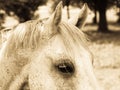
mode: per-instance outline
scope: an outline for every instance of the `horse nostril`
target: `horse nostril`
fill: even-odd
[[[72,75],[74,72],[75,71],[74,66],[75,65],[71,64],[73,63],[67,60],[63,60],[61,61],[60,59],[59,63],[57,63],[56,67],[58,71],[62,74],[67,75]]]

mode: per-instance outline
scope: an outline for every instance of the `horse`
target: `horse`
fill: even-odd
[[[22,23],[17,26],[11,31],[9,36],[5,42],[5,45],[0,54],[0,90],[101,90],[101,89],[95,76],[91,62],[93,58],[91,53],[88,47],[87,46],[87,39],[84,33],[71,23],[67,21],[62,20],[62,2],[60,2],[57,6],[53,14],[46,20],[32,20]]]
[[[2,43],[6,41],[10,34],[10,31],[13,29],[7,28],[3,29],[1,31],[1,35],[2,39],[1,37]]]

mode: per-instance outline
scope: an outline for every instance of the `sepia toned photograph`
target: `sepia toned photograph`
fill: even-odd
[[[0,90],[120,90],[120,0],[0,0]]]

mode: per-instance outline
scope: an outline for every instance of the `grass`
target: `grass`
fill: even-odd
[[[93,65],[95,70],[95,73],[97,77],[100,82],[100,83],[105,89],[106,90],[120,90],[120,26],[117,24],[109,24],[109,29],[113,31],[113,33],[101,33],[96,32],[97,26],[95,25],[86,25],[84,33],[85,32],[87,34],[90,40],[89,45],[89,47],[92,52],[94,56],[94,61]]]

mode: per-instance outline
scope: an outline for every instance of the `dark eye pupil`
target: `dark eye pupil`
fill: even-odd
[[[74,71],[74,67],[68,63],[61,63],[63,64],[59,64],[58,67],[57,67],[60,72],[65,73],[73,73]]]

